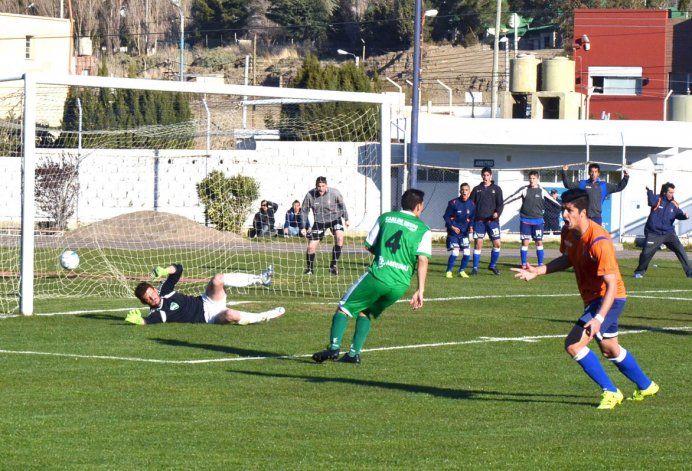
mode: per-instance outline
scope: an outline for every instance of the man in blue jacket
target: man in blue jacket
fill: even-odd
[[[620,192],[627,186],[629,175],[625,169],[621,181],[617,184],[613,184],[600,180],[600,166],[594,162],[588,165],[589,179],[573,182],[569,182],[566,172],[569,168],[568,164],[563,166],[561,174],[563,185],[568,189],[584,189],[589,195],[589,206],[587,212],[587,217],[602,226],[602,204],[610,193]]]
[[[677,220],[687,220],[690,216],[681,210],[674,198],[675,187],[673,183],[668,182],[662,185],[660,195],[654,195],[653,191],[647,187],[648,205],[652,208],[645,226],[645,243],[639,258],[639,263],[634,273],[634,278],[643,278],[651,260],[662,244],[675,253],[683,268],[688,278],[692,278],[692,270],[685,250],[675,232],[673,224]]]

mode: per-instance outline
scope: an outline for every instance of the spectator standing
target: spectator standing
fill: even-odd
[[[520,233],[521,245],[520,252],[521,264],[523,268],[527,268],[528,262],[528,247],[532,239],[536,245],[537,261],[539,266],[543,265],[544,260],[543,237],[545,221],[544,216],[546,205],[543,201],[548,200],[547,206],[551,206],[560,210],[560,205],[539,184],[539,173],[535,170],[529,171],[529,185],[523,186],[512,195],[505,200],[504,205],[521,198],[522,202],[520,210]]]
[[[689,214],[682,211],[674,198],[675,187],[673,183],[668,182],[663,184],[659,195],[655,195],[651,189],[646,187],[648,204],[651,208],[645,227],[645,243],[639,258],[639,263],[634,273],[634,278],[643,278],[651,259],[663,244],[676,255],[682,266],[688,278],[692,278],[692,270],[685,250],[675,232],[674,225],[675,220],[685,220],[689,218]]]
[[[493,244],[490,262],[488,268],[495,276],[500,274],[497,265],[500,255],[501,248],[499,219],[503,209],[503,197],[501,188],[492,181],[492,170],[488,167],[484,167],[481,172],[482,182],[472,189],[470,197],[476,208],[473,229],[475,240],[472,275],[477,275],[484,239],[487,232]]]
[[[460,186],[460,193],[459,197],[453,199],[448,202],[447,208],[443,216],[447,230],[446,244],[449,254],[446,276],[448,279],[453,277],[453,270],[461,248],[463,251],[462,259],[458,271],[459,276],[463,278],[469,278],[465,271],[470,258],[470,253],[469,232],[472,228],[473,221],[475,214],[475,207],[473,203],[469,198],[471,191],[470,187],[468,183],[462,183]]]
[[[595,163],[591,163],[588,167],[589,179],[570,182],[567,178],[566,172],[570,166],[564,165],[561,172],[561,176],[566,189],[584,189],[589,195],[589,200],[588,217],[602,226],[602,204],[608,195],[616,192],[620,192],[627,186],[629,175],[625,169],[622,180],[616,185],[600,180],[600,166]]]
[[[554,234],[560,232],[560,218],[561,208],[552,204],[549,204],[549,199],[544,197],[544,207],[545,211],[544,214],[545,226],[544,228],[545,232],[551,231]],[[552,199],[560,204],[559,194],[558,196],[558,190],[552,189],[549,194]]]

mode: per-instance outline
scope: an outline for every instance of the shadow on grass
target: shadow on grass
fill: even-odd
[[[625,324],[619,324],[619,329],[623,331],[628,330],[635,330],[640,331],[642,330],[650,332],[668,334],[668,335],[685,336],[692,335],[692,331],[672,328],[662,328],[650,326],[646,326]],[[574,325],[575,321],[573,320],[559,319],[553,319],[541,317],[529,316],[517,316],[521,318],[541,320],[546,322],[567,324]],[[681,319],[653,318],[634,316],[627,316],[636,319],[640,318],[650,320],[666,320],[680,322],[685,322]],[[565,336],[567,335],[568,331],[566,331]]]
[[[516,393],[486,390],[474,390],[456,389],[419,385],[338,377],[324,377],[250,371],[242,370],[229,370],[230,373],[234,373],[252,376],[302,380],[311,383],[336,383],[392,390],[397,390],[412,393],[428,394],[432,396],[451,399],[492,401],[525,403],[529,402],[540,403],[558,403],[594,407],[596,398],[589,402],[567,399],[571,398],[578,399],[591,397],[583,395],[537,393]],[[351,369],[352,365],[343,365]]]
[[[201,343],[196,343],[174,339],[152,338],[152,340],[162,345],[177,347],[183,347],[199,349],[226,354],[237,355],[243,357],[266,357],[271,359],[286,360],[296,360],[280,353],[264,351],[252,349],[247,349],[222,345],[217,345]]]

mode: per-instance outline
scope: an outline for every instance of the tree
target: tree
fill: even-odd
[[[446,39],[456,43],[462,43],[467,46],[475,44],[478,38],[483,36],[488,27],[495,28],[496,0],[448,0],[440,3],[438,16],[435,20],[431,35],[433,39],[438,41]],[[507,0],[503,0],[502,9],[505,18],[508,12]]]
[[[76,156],[69,153],[63,153],[57,160],[45,159],[36,166],[35,173],[35,204],[51,221],[54,228],[61,230],[66,229],[70,218],[75,214],[79,190],[78,171],[79,162]]]
[[[272,0],[267,14],[267,18],[286,28],[287,32],[298,40],[311,40],[319,47],[326,42],[330,19],[335,6],[334,0]]]
[[[195,0],[192,4],[191,13],[196,29],[196,35],[199,40],[207,32],[212,32],[234,30],[240,30],[246,26],[250,17],[253,13],[252,6],[245,0]]]
[[[374,105],[340,102],[329,102],[320,104],[288,105],[282,107],[282,122],[279,129],[284,140],[310,140],[314,130],[320,126],[329,126],[338,116],[362,116],[371,111]],[[368,92],[379,91],[379,83],[376,78],[373,83],[361,67],[356,67],[353,61],[347,61],[340,66],[328,65],[323,67],[315,55],[308,54],[292,83],[293,87],[298,88]],[[334,140],[341,140],[360,141],[374,139],[372,131],[353,124],[354,120],[343,120],[346,124],[336,132],[332,132],[328,134]]]

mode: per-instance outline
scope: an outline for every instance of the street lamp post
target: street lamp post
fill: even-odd
[[[420,61],[421,31],[422,21],[424,17],[434,17],[438,14],[438,10],[427,10],[423,15],[422,8],[422,0],[415,0],[414,33],[413,73],[412,96],[411,125],[411,134],[410,187],[415,188],[417,184],[418,146],[418,123],[420,103],[419,91],[420,85]]]
[[[505,53],[505,91],[509,91],[509,77],[510,79],[509,70],[509,41],[506,35],[499,40],[504,45]]]
[[[349,55],[353,57],[354,58],[356,67],[360,66],[359,65],[359,57],[355,54],[349,52],[342,49],[338,49],[337,52],[340,55]]]
[[[180,53],[179,60],[179,75],[180,81],[184,81],[184,14],[182,6],[182,0],[170,0],[173,5],[178,9],[180,20],[180,38],[179,49]]]

